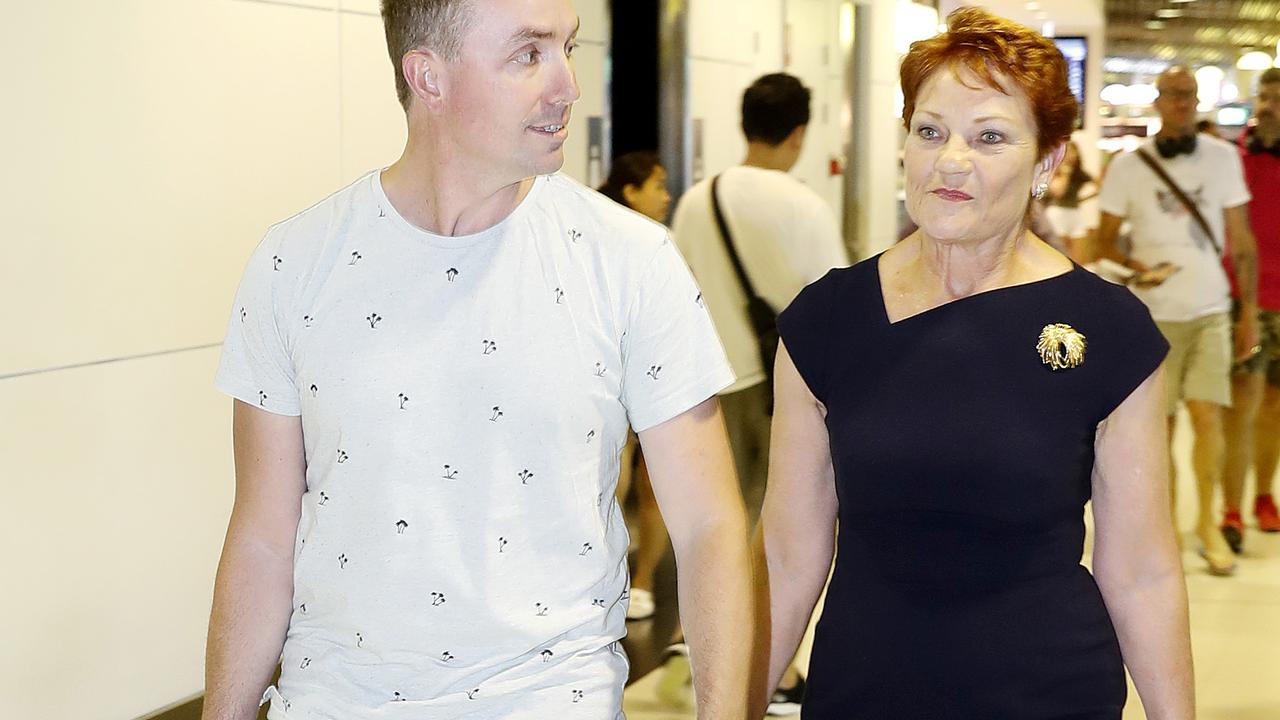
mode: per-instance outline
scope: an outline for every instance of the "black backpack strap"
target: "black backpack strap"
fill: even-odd
[[[715,175],[712,180],[710,190],[712,207],[715,219],[730,259],[744,292],[748,298],[759,298],[744,268],[737,253],[733,239],[724,216],[718,196],[718,182],[721,175]]]
[[[1135,151],[1141,160],[1162,180],[1193,218],[1200,228],[1206,235],[1218,256],[1222,256],[1222,249],[1219,245],[1211,229],[1195,203],[1174,181],[1155,159],[1148,154],[1144,149],[1140,148]]]

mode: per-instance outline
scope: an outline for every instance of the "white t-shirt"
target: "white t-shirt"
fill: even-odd
[[[1159,156],[1152,137],[1142,145],[1188,196],[1193,199],[1213,233],[1214,241],[1207,239],[1194,218],[1162,180],[1133,153],[1117,156],[1108,167],[1099,198],[1100,211],[1128,219],[1131,229],[1132,257],[1147,266],[1167,261],[1182,268],[1162,284],[1152,289],[1133,288],[1136,295],[1147,304],[1156,321],[1187,321],[1230,310],[1230,287],[1220,258],[1213,245],[1226,249],[1223,210],[1247,203],[1250,199],[1237,149],[1230,143],[1200,134],[1195,152],[1166,160]]]
[[[779,312],[786,307],[805,286],[821,277],[831,268],[848,266],[848,256],[832,209],[818,194],[785,172],[738,165],[722,172],[718,188],[721,207],[744,269],[760,296]],[[708,178],[694,185],[681,198],[673,219],[672,233],[704,293],[704,297],[738,380],[724,394],[750,387],[765,380],[758,342],[747,312],[747,299],[715,222]]]
[[[270,229],[250,260],[237,295],[216,383],[225,393],[274,413],[302,416],[308,470],[295,551],[294,606],[271,711],[272,719],[617,718],[629,666],[616,641],[625,634],[628,537],[613,492],[629,424],[642,431],[680,414],[733,382],[733,376],[691,275],[663,228],[560,175],[539,177],[520,205],[498,225],[472,236],[442,237],[417,229],[396,213],[374,171],[310,209]]]

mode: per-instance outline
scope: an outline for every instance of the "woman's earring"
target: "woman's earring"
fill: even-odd
[[[1032,194],[1034,198],[1039,199],[1043,198],[1047,192],[1048,188],[1048,182],[1042,182],[1035,188]]]

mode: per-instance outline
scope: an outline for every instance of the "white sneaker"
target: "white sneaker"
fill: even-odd
[[[650,618],[654,615],[656,607],[655,599],[651,591],[632,587],[626,614],[626,620],[642,620]]]
[[[655,689],[655,694],[660,701],[668,706],[688,711],[696,711],[696,699],[691,682],[691,669],[687,645],[681,643],[669,647],[666,652],[666,658],[660,670],[661,674]]]

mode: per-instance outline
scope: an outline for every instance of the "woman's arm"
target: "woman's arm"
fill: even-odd
[[[775,401],[767,489],[753,544],[756,580],[757,633],[750,717],[761,717],[768,699],[795,653],[826,580],[834,552],[837,500],[824,411],[797,371],[784,345],[780,343],[775,366]]]
[[[1095,462],[1092,480],[1096,534],[1093,558],[1094,573],[1118,635],[1123,656],[1150,720],[1188,720],[1194,717],[1194,688],[1186,590],[1171,517],[1169,483],[1170,479],[1164,392],[1164,368],[1163,363],[1099,426],[1095,441]]]

